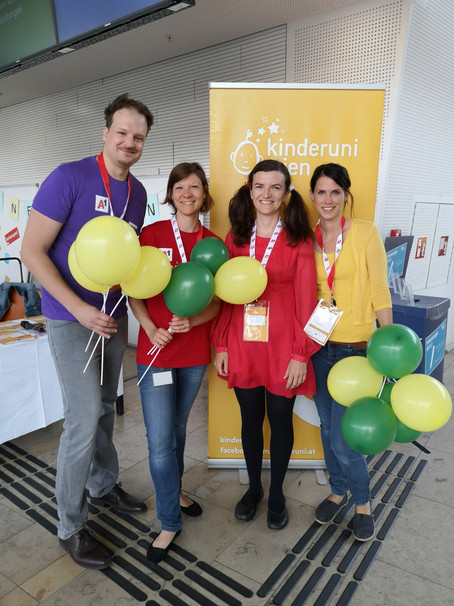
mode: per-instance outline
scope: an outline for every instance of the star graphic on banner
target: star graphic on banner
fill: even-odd
[[[278,133],[279,129],[279,126],[273,122],[270,126],[266,127],[269,129],[271,135],[272,134]]]
[[[262,136],[265,132],[265,129],[261,128],[258,129],[258,134]]]

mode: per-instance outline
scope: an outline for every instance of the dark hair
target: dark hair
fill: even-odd
[[[147,124],[147,135],[153,123],[153,116],[147,106],[141,102],[128,97],[128,93],[124,93],[115,99],[105,108],[104,113],[107,128],[109,129],[113,122],[113,116],[118,111],[125,108],[132,109],[145,117]]]
[[[197,176],[200,180],[202,184],[205,196],[200,212],[203,214],[207,213],[212,207],[214,205],[214,201],[209,192],[207,177],[201,165],[195,162],[184,162],[175,166],[172,170],[168,178],[166,196],[162,204],[169,204],[175,211],[171,214],[176,214],[176,208],[172,199],[172,191],[175,184],[180,181],[191,175]]]
[[[284,208],[283,221],[287,233],[288,241],[291,246],[296,246],[300,241],[313,238],[313,233],[310,224],[307,209],[302,197],[296,190],[291,188],[291,178],[287,167],[281,162],[274,160],[263,160],[257,164],[249,174],[248,183],[237,190],[229,204],[229,217],[235,246],[242,246],[249,242],[256,217],[255,209],[250,194],[254,176],[258,172],[266,172],[277,171],[284,175],[286,193],[291,189],[288,203]]]
[[[317,182],[322,175],[330,178],[350,196],[350,203],[351,215],[353,215],[354,198],[350,191],[351,183],[347,169],[339,164],[333,163],[327,163],[329,164],[320,165],[315,169],[310,181],[310,188],[313,193]]]

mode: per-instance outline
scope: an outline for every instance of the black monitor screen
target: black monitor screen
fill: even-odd
[[[103,27],[108,23],[112,23],[125,17],[163,3],[163,0],[95,0],[79,0],[75,1],[61,0],[54,0],[58,37],[60,43],[78,37],[89,32],[98,30]]]
[[[23,59],[38,53],[55,45],[57,41],[56,38],[51,0],[0,0],[0,69],[13,64]]]

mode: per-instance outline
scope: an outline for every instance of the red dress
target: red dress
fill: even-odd
[[[227,378],[229,387],[250,388],[262,386],[275,395],[282,395],[289,398],[295,395],[313,395],[315,391],[315,377],[310,357],[321,347],[305,334],[303,328],[317,304],[317,281],[312,241],[301,242],[295,247],[291,247],[288,243],[286,232],[284,228],[277,239],[266,266],[268,281],[265,291],[259,298],[269,302],[269,342],[243,341],[243,328],[244,306],[224,303],[221,313],[214,321],[212,332],[212,340],[217,352],[228,350],[229,374]],[[288,390],[283,378],[291,358],[307,363],[307,378],[297,389]],[[238,248],[234,245],[232,236],[230,231],[226,238],[226,244],[229,250],[230,258],[238,256],[249,256],[249,244]],[[256,258],[261,262],[270,238],[256,237]]]
[[[153,365],[154,367],[171,368],[189,367],[209,364],[211,357],[210,342],[209,338],[211,322],[209,322],[193,327],[188,333],[176,333],[171,342],[159,352]],[[140,245],[153,246],[165,251],[170,258],[172,268],[181,263],[181,259],[170,220],[164,220],[152,224],[144,228],[140,235]],[[149,315],[157,327],[168,329],[169,323],[173,315],[166,306],[162,292],[155,296],[146,300],[146,304]],[[138,364],[148,365],[153,357],[147,354],[152,346],[146,332],[140,327],[137,347],[136,360]],[[189,261],[191,252],[197,241],[197,232],[193,233],[180,231],[187,259]],[[218,237],[203,226],[202,237]]]

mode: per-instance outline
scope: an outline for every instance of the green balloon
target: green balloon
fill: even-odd
[[[163,293],[164,300],[168,308],[173,314],[184,317],[189,317],[195,315],[203,310],[210,303],[214,293],[214,279],[210,271],[203,265],[191,261],[177,266],[172,271],[171,277],[169,282]]]
[[[379,398],[383,400],[389,404],[391,404],[391,391],[395,383],[393,382],[386,382],[379,396]]]
[[[392,324],[381,327],[373,333],[368,342],[367,347],[367,358],[374,369],[381,374],[389,378],[399,378],[412,373],[417,368],[421,361],[423,354],[423,350],[422,345],[418,336],[411,328],[400,324]]]
[[[354,450],[365,455],[370,455],[379,453],[387,449],[394,440],[396,433],[396,418],[391,407],[383,400],[379,398],[369,397],[359,398],[347,408],[343,415],[341,423],[341,430],[346,443]]]
[[[396,417],[396,435],[394,441],[400,443],[405,443],[412,442],[418,438],[421,434],[421,431],[414,430],[405,425]],[[390,407],[391,405],[391,391],[395,384],[394,382],[387,382],[384,386],[380,396]]]
[[[212,274],[214,276],[221,265],[229,259],[229,255],[227,247],[219,238],[208,237],[200,240],[193,248],[190,256],[190,260],[201,264],[208,268]]]

